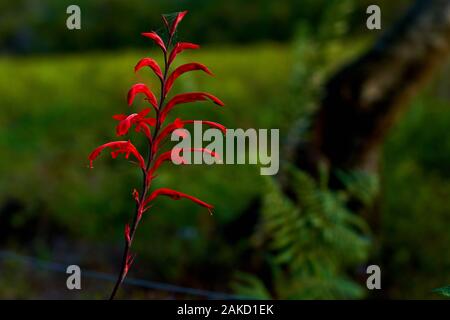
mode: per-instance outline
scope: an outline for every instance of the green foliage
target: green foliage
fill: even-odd
[[[450,81],[447,75],[437,78],[435,83],[415,100],[403,118],[393,130],[384,147],[382,166],[382,177],[383,185],[381,197],[382,215],[381,223],[383,227],[381,237],[386,263],[382,271],[391,276],[390,297],[397,298],[423,299],[436,297],[430,290],[449,282],[450,257],[447,253],[450,241],[449,225],[450,217],[450,179],[448,162],[450,164],[450,130],[449,132],[450,114],[448,106],[448,88]],[[445,88],[441,92],[438,88]]]
[[[268,300],[272,298],[270,293],[263,282],[257,277],[250,274],[241,272],[236,272],[234,282],[232,282],[231,286],[234,292],[238,292],[240,296],[247,297],[254,299]]]
[[[368,236],[369,232],[364,220],[347,209],[347,202],[355,200],[369,206],[378,187],[377,179],[362,172],[337,172],[345,188],[343,192],[338,192],[327,189],[327,173],[318,183],[304,173],[293,170],[292,175],[296,199],[288,199],[271,179],[265,192],[261,226],[255,236],[258,242],[268,243],[269,253],[268,261],[272,269],[272,281],[271,290],[274,297],[286,299],[341,298],[358,298],[363,296],[363,292],[357,284],[350,279],[349,272],[366,260],[369,246]],[[355,0],[337,1],[328,1],[320,12],[316,12],[316,20],[313,25],[306,19],[300,20],[293,46],[295,60],[292,75],[291,87],[292,107],[286,109],[285,119],[300,118],[304,123],[301,136],[306,136],[309,119],[316,109],[324,82],[334,68],[351,55],[358,51],[359,46],[353,46],[353,50],[343,49],[342,35],[348,31],[348,20],[356,5]],[[241,274],[234,284],[234,289],[239,293],[253,294],[258,297],[267,297],[267,290],[264,283],[255,276]]]
[[[268,249],[268,261],[272,268],[272,289],[274,297],[284,299],[316,299],[361,298],[365,292],[351,279],[351,274],[358,266],[366,261],[370,245],[369,230],[363,219],[347,208],[347,203],[354,193],[355,188],[365,188],[364,199],[373,199],[376,190],[371,182],[367,187],[368,178],[364,175],[357,173],[346,175],[346,183],[347,188],[342,191],[333,191],[318,183],[305,173],[294,169],[290,169],[295,193],[294,199],[289,199],[272,179],[268,179],[264,199],[261,222],[255,236],[258,242],[265,243]],[[266,292],[262,283],[250,275],[246,278],[241,275],[234,287],[241,293],[253,293],[264,297]]]
[[[374,196],[378,192],[379,188],[379,181],[375,176],[364,171],[344,171],[340,170],[335,173],[339,179],[344,185],[347,191],[346,195],[351,199],[353,199],[357,201],[366,207],[368,207],[372,204]]]
[[[446,297],[450,297],[450,286],[445,286],[447,287],[443,287],[435,289],[432,291],[438,293]]]
[[[352,43],[351,50],[347,47],[344,51],[345,42],[343,42],[344,36],[349,30],[349,19],[351,15],[356,9],[356,2],[353,0],[329,0],[326,5],[319,11],[315,13],[316,17],[314,24],[311,24],[308,17],[299,20],[293,42],[293,47],[295,60],[293,66],[292,78],[290,88],[292,92],[292,108],[298,111],[297,118],[299,117],[308,119],[315,110],[323,89],[323,84],[332,71],[351,55],[359,49],[359,43]],[[308,3],[313,1],[305,1]]]

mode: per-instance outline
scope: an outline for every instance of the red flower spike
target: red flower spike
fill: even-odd
[[[141,168],[144,169],[145,167],[145,161],[141,155],[130,141],[116,141],[114,142],[110,142],[102,145],[94,150],[89,156],[90,164],[90,168],[93,168],[93,162],[100,154],[102,150],[106,148],[110,148],[113,150],[111,154],[113,158],[116,158],[118,154],[122,153],[126,153],[126,158],[128,158],[130,153],[137,159]]]
[[[136,95],[140,93],[146,94],[145,95],[147,100],[152,104],[156,111],[157,109],[158,111],[158,103],[156,98],[152,91],[144,84],[140,83],[133,85],[129,91],[127,97],[128,105],[131,106],[133,102]]]
[[[172,50],[169,57],[168,64],[170,65],[178,54],[187,49],[199,49],[200,47],[199,45],[191,43],[181,42],[179,44],[178,42]]]
[[[111,294],[110,299],[114,298],[131,267],[135,256],[130,254],[135,231],[138,227],[144,213],[153,206],[153,200],[159,196],[166,196],[176,200],[183,198],[187,199],[207,209],[211,214],[213,206],[194,197],[174,190],[164,188],[151,192],[151,182],[156,176],[156,172],[164,162],[169,161],[179,164],[188,164],[188,152],[202,152],[218,158],[217,154],[206,148],[176,148],[162,153],[160,147],[170,134],[175,133],[182,137],[187,134],[185,130],[176,131],[188,124],[194,123],[194,120],[183,120],[177,119],[172,123],[164,126],[164,120],[175,106],[186,103],[209,100],[220,106],[224,105],[222,101],[210,94],[202,92],[185,93],[174,96],[170,101],[166,102],[166,96],[180,76],[191,71],[202,71],[210,75],[213,75],[207,67],[199,63],[188,63],[175,68],[172,73],[168,73],[176,57],[185,50],[192,49],[198,49],[199,45],[187,42],[171,43],[181,21],[185,18],[187,11],[175,14],[174,20],[162,16],[168,35],[167,43],[155,32],[146,32],[141,34],[151,40],[164,52],[164,66],[159,64],[152,58],[146,57],[138,61],[134,68],[135,73],[147,66],[160,80],[161,101],[159,101],[152,90],[143,83],[134,84],[127,93],[127,102],[131,107],[137,94],[143,94],[155,111],[154,118],[147,115],[153,111],[151,107],[129,114],[119,114],[112,116],[117,122],[116,133],[120,136],[127,134],[133,127],[138,132],[143,132],[147,138],[146,142],[148,150],[148,154],[145,160],[134,145],[129,141],[115,141],[104,144],[95,149],[89,156],[89,166],[93,168],[93,162],[101,153],[105,149],[111,149],[111,156],[114,158],[123,153],[127,159],[131,155],[135,158],[143,174],[143,185],[141,191],[133,190],[132,195],[136,204],[132,225],[126,224],[124,230],[125,245],[124,256],[120,269],[119,275]],[[201,121],[210,127],[220,129],[224,134],[227,130],[223,125],[210,121]]]
[[[166,188],[161,188],[156,190],[145,200],[144,205],[145,206],[155,199],[156,197],[161,196],[167,196],[174,200],[180,200],[181,198],[185,198],[190,200],[199,205],[205,207],[212,215],[213,206],[194,197],[174,190]]]
[[[221,100],[214,96],[210,94],[201,92],[195,92],[191,93],[180,94],[175,96],[168,102],[164,108],[161,113],[161,120],[164,121],[168,113],[172,110],[175,105],[199,101],[207,101],[208,99],[215,103],[215,104],[220,106],[224,106],[224,104]]]
[[[165,96],[169,92],[173,85],[176,79],[185,73],[191,71],[196,71],[198,70],[203,71],[208,74],[212,76],[214,75],[211,72],[207,67],[202,64],[198,63],[189,63],[178,67],[175,71],[173,71],[169,78],[167,80],[165,86]]]
[[[178,13],[176,18],[173,23],[170,30],[170,34],[172,37],[175,32],[179,23],[180,23],[188,12],[189,11],[184,11],[179,13]]]
[[[125,232],[124,230],[125,238],[128,244],[132,243],[131,242],[130,232],[130,228],[129,224],[126,224],[125,227]]]
[[[161,69],[158,64],[154,59],[148,58],[143,58],[137,63],[134,69],[135,73],[136,72],[142,68],[148,66],[146,67],[150,67],[159,78],[162,82],[163,78],[163,75]]]
[[[226,134],[226,127],[218,123],[212,121],[198,120],[183,120],[183,123],[186,124],[191,124],[197,121],[198,122],[202,122],[200,123],[205,124],[209,126],[209,127],[216,128],[222,131],[223,134]]]
[[[156,118],[144,118],[151,110],[150,108],[146,108],[139,113],[135,113],[128,116],[122,114],[113,116],[113,118],[120,121],[116,128],[116,132],[118,136],[121,136],[127,134],[132,125],[136,125],[135,131],[138,132],[143,131],[147,137],[151,138],[151,134],[149,126],[156,126]]]
[[[155,32],[148,32],[146,33],[142,33],[140,34],[151,39],[161,48],[164,53],[168,52],[165,46],[164,42],[159,35]]]

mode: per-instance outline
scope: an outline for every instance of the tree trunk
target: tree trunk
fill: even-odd
[[[312,122],[312,138],[303,141],[304,121],[298,126],[294,126],[283,153],[284,161],[291,163],[317,177],[321,164],[326,164],[331,174],[330,187],[336,189],[342,187],[332,173],[337,169],[351,170],[360,169],[377,173],[379,152],[390,127],[399,119],[411,100],[427,82],[433,74],[445,61],[450,49],[450,0],[417,0],[399,22],[383,35],[365,54],[336,73],[326,84],[323,98],[319,104],[318,112]],[[260,198],[256,198],[252,203],[248,210],[225,228],[224,235],[228,242],[236,241],[245,235],[250,236],[258,219],[258,212],[260,208]],[[379,223],[377,202],[373,208],[362,208],[359,203],[352,210],[361,212],[376,235]],[[285,170],[278,175],[280,184],[288,196],[293,194],[289,173]],[[244,265],[249,265],[244,261],[253,255],[247,253],[240,262]],[[239,238],[235,233],[239,229]]]
[[[367,53],[335,74],[326,85],[324,97],[321,102],[318,114],[313,123],[313,137],[312,141],[291,146],[289,154],[293,156],[292,160],[301,168],[313,173],[317,173],[317,165],[321,162],[327,163],[331,169],[359,169],[376,171],[378,164],[379,149],[389,129],[398,119],[413,97],[445,60],[449,52],[450,40],[450,0],[418,0],[398,23],[380,38]]]

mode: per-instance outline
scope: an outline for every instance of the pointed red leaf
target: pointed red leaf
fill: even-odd
[[[110,142],[102,145],[95,149],[89,156],[90,164],[90,168],[93,168],[93,162],[100,154],[105,148],[111,148],[112,150],[111,154],[113,158],[116,158],[119,153],[125,153],[125,157],[127,160],[131,153],[138,161],[141,168],[144,169],[145,167],[145,162],[142,156],[138,151],[134,145],[129,141],[113,141],[115,142]]]
[[[132,86],[127,95],[128,105],[131,106],[133,102],[136,95],[140,93],[142,93],[146,95],[146,100],[147,100],[154,106],[155,110],[158,110],[158,103],[156,98],[152,91],[144,84],[140,83],[139,83]]]
[[[150,126],[155,126],[156,124],[156,119],[154,118],[144,118],[143,117],[142,122]]]
[[[128,244],[130,244],[131,243],[130,228],[129,224],[127,224],[126,223],[124,232],[125,238]]]
[[[154,59],[150,58],[143,58],[137,63],[134,69],[135,73],[136,72],[142,68],[147,66],[150,67],[159,78],[162,82],[163,76],[161,69],[158,64]]]
[[[127,134],[131,126],[132,120],[138,116],[138,114],[136,113],[130,115],[124,119],[120,121],[116,128],[116,133],[119,137],[120,136]]]
[[[147,32],[145,33],[141,33],[142,35],[151,39],[162,49],[165,54],[167,51],[166,47],[165,46],[164,42],[159,35],[155,32]]]
[[[196,122],[200,122],[201,124],[205,124],[211,127],[217,128],[217,129],[221,130],[223,134],[226,134],[226,127],[221,124],[212,121],[198,120],[183,120],[183,123],[186,124],[191,124]]]
[[[182,198],[185,198],[190,200],[201,206],[206,207],[211,214],[212,212],[213,206],[199,199],[189,195],[170,189],[166,188],[161,188],[156,190],[145,200],[144,204],[145,206],[147,205],[157,197],[160,196],[167,196],[174,200],[178,200]]]
[[[135,130],[137,132],[143,132],[147,138],[151,141],[152,140],[152,136],[151,131],[148,125],[149,124],[147,124],[143,122],[140,122],[136,125]]]
[[[219,156],[214,152],[206,148],[174,148],[171,150],[163,153],[156,159],[154,164],[148,173],[151,176],[153,176],[154,172],[160,167],[163,162],[168,161],[175,161],[179,164],[186,164],[186,159],[181,156],[180,153],[183,152],[198,152],[207,153],[216,158],[219,159]]]
[[[135,189],[133,189],[132,195],[136,202],[139,204],[139,192]]]
[[[144,117],[148,115],[149,112],[150,114],[151,109],[149,108],[144,108],[143,110],[138,113],[138,115],[140,119],[144,119]]]
[[[174,70],[167,80],[165,86],[165,96],[169,92],[173,85],[176,79],[185,73],[191,71],[196,71],[198,70],[203,71],[208,74],[212,76],[214,75],[211,72],[207,67],[202,64],[198,63],[189,63],[180,66]]]
[[[155,160],[155,162],[153,166],[152,166],[148,172],[148,175],[152,176],[155,171],[160,167],[162,163],[171,159],[171,155],[172,151],[167,151],[163,153]]]
[[[163,122],[167,115],[176,105],[181,104],[199,101],[205,101],[210,100],[217,105],[224,106],[224,104],[221,100],[214,96],[210,94],[202,92],[194,92],[181,94],[175,96],[168,102],[164,108],[161,113],[161,118]]]
[[[113,118],[120,121],[116,128],[116,132],[118,136],[122,136],[128,134],[129,130],[133,124],[135,127],[135,131],[138,132],[143,131],[145,135],[149,138],[151,138],[151,134],[149,126],[156,126],[156,118],[144,118],[151,110],[150,108],[144,108],[141,112],[132,114],[128,116],[124,115],[115,115]]]
[[[171,27],[170,33],[172,36],[175,32],[179,23],[180,23],[188,12],[189,11],[182,11],[184,12],[179,12]]]
[[[121,114],[116,114],[118,115],[113,115],[113,117],[112,118],[116,120],[121,121],[127,118],[127,115]]]
[[[174,130],[183,128],[184,125],[182,121],[178,118],[173,121],[173,122],[169,124],[159,133],[154,142],[152,148],[153,152],[156,153],[158,149],[159,145],[168,135],[174,131]]]
[[[179,44],[178,42],[172,50],[169,57],[168,64],[170,65],[178,54],[187,49],[199,49],[200,47],[199,45],[191,43],[181,42]]]
[[[135,258],[136,257],[128,253],[125,263],[125,265],[122,277],[125,278]]]

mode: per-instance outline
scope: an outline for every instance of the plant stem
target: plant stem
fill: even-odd
[[[120,271],[109,300],[113,300],[119,288],[125,279],[126,275],[126,271],[127,261],[136,230],[140,221],[140,211],[145,208],[140,207],[145,200],[149,189],[149,184],[147,181],[148,170],[155,157],[155,153],[152,149],[152,143],[156,138],[161,127],[160,118],[160,113],[162,110],[165,98],[165,81],[166,83],[169,68],[167,56],[167,52],[164,52],[164,74],[163,79],[161,82],[161,92],[159,106],[156,112],[156,124],[151,141],[149,138],[149,149],[146,169],[143,169],[143,182],[142,193],[140,197],[139,202],[136,207],[136,211],[134,216],[132,225],[130,231],[130,241],[125,240],[125,244],[123,256]],[[169,48],[172,38],[170,36],[167,47]]]
[[[122,259],[121,270],[112,292],[110,296],[109,300],[113,300],[116,294],[119,287],[123,281],[124,279],[124,274],[126,263],[127,257],[129,253],[129,246],[127,242],[126,241],[123,257]]]

